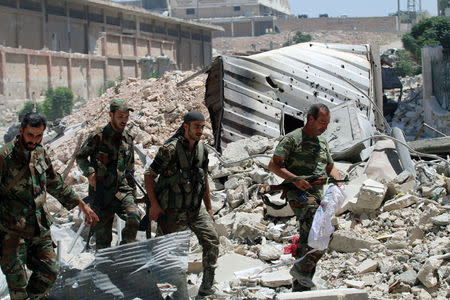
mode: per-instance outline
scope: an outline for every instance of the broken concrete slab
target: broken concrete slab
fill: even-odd
[[[395,178],[399,174],[403,171],[400,162],[398,155],[396,151],[394,142],[391,140],[380,140],[375,145],[375,149],[372,154],[365,168],[364,173],[370,178],[377,181],[384,180],[388,182]]]
[[[365,236],[359,235],[352,231],[347,231],[339,230],[333,233],[333,238],[329,246],[330,249],[335,250],[339,252],[355,252],[361,249],[369,249],[371,247],[380,243],[379,241],[369,236]]]
[[[349,287],[359,289],[363,289],[365,287],[365,283],[364,281],[350,280],[344,280],[344,283]]]
[[[379,208],[384,199],[387,189],[382,183],[376,181],[371,179],[366,179],[368,180],[364,181],[359,192],[356,203],[350,203],[349,210],[355,213],[371,212]]]
[[[360,274],[362,274],[375,271],[377,269],[378,265],[378,261],[372,260],[373,259],[368,259],[364,261],[357,267],[357,272]]]
[[[447,213],[442,214],[431,218],[431,222],[436,225],[441,226],[445,226],[450,224],[450,215],[447,211]]]
[[[369,299],[366,291],[350,288],[344,289],[319,290],[303,292],[299,292],[283,293],[277,295],[275,299],[280,300],[365,300]]]
[[[425,287],[430,288],[431,288],[437,285],[438,281],[438,280],[434,274],[436,269],[438,269],[442,263],[442,260],[433,258],[429,258],[422,267],[417,275],[417,277],[422,283]]]
[[[252,268],[259,267],[263,268],[267,265],[262,262],[262,261],[258,259],[254,259],[249,257],[234,253],[228,253],[218,258],[215,279],[217,282],[228,281],[234,280],[236,278],[234,273],[240,271]]]
[[[416,196],[407,194],[395,199],[390,200],[385,203],[383,207],[383,211],[388,212],[386,211],[391,211],[404,208],[414,204],[418,202],[418,197]]]
[[[275,272],[266,273],[262,273],[261,276],[260,281],[262,286],[274,288],[282,286],[289,286],[289,288],[292,284],[292,277],[289,272],[289,269],[285,269],[283,270],[279,270]]]

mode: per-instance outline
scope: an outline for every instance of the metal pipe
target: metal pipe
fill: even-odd
[[[407,147],[406,147],[401,143],[400,143],[395,140],[394,141],[395,145],[402,165],[404,170],[406,170],[410,172],[414,177],[416,177],[416,173],[414,165]],[[404,143],[406,143],[406,140],[404,136],[403,132],[400,128],[396,127],[392,128],[392,136]]]

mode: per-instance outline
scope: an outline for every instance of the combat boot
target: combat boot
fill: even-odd
[[[215,269],[211,268],[207,268],[209,269],[205,269],[203,273],[202,282],[199,289],[198,294],[199,297],[203,297],[211,295],[215,293],[215,290],[213,289],[214,277]]]

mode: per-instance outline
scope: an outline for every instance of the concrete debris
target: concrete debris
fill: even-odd
[[[368,212],[373,211],[379,208],[381,204],[384,199],[387,189],[383,184],[371,179],[366,179],[368,180],[364,181],[359,192],[356,203],[352,203],[349,208],[352,212],[357,213]]]
[[[220,236],[220,255],[215,279],[216,299],[376,299],[400,298],[405,299],[447,299],[450,295],[450,269],[447,256],[450,248],[450,222],[449,206],[450,172],[445,162],[438,164],[433,162],[416,164],[417,178],[402,170],[393,141],[379,140],[367,154],[367,162],[354,164],[340,161],[335,162],[342,176],[348,175],[350,182],[344,186],[348,199],[335,218],[337,226],[328,250],[318,265],[314,281],[318,290],[300,293],[291,293],[289,267],[284,267],[262,272],[256,280],[249,276],[281,261],[290,261],[283,252],[294,236],[298,235],[298,223],[289,204],[279,211],[265,205],[255,192],[260,184],[279,184],[282,180],[266,169],[278,141],[268,137],[254,136],[227,144],[222,156],[211,150],[209,154],[209,181],[216,228]],[[202,111],[208,120],[205,132],[205,139],[213,138],[208,112],[204,104],[205,75],[201,75],[179,87],[175,87],[176,82],[188,77],[192,72],[171,72],[158,79],[154,78],[146,80],[127,79],[98,98],[90,100],[86,105],[63,120],[67,125],[65,133],[47,144],[56,170],[63,172],[72,155],[77,135],[86,135],[105,124],[108,120],[107,105],[114,97],[129,101],[136,111],[130,115],[129,129],[135,136],[135,142],[146,155],[153,159],[159,146],[176,131],[185,112],[194,109]],[[62,263],[72,277],[77,276],[90,267],[96,258],[92,253],[80,253],[89,229],[83,230],[71,253],[66,252],[82,222],[77,209],[67,213],[49,194],[47,206],[55,220],[54,239],[62,241]],[[404,93],[392,120],[395,125],[405,131],[407,140],[415,136],[422,123],[422,100],[405,101],[420,93],[418,78],[403,79]],[[185,260],[188,279],[186,288],[190,298],[195,295],[201,282],[201,251],[197,239],[192,237],[189,258]],[[75,164],[66,179],[82,197],[87,195],[87,182]],[[176,284],[163,279],[156,288],[164,295],[163,290],[170,291]],[[144,164],[136,158],[136,178],[142,183]],[[284,204],[279,193],[267,195],[274,204]],[[397,97],[397,92],[388,91],[389,98]],[[113,232],[113,241],[118,241],[118,233]],[[173,284],[165,288],[159,285],[166,282]],[[120,252],[121,246],[109,250]],[[158,273],[153,266],[150,275]],[[142,244],[146,237],[138,236]]]

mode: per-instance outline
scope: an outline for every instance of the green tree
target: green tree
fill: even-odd
[[[283,45],[284,47],[287,46],[304,42],[308,42],[312,40],[312,39],[311,35],[307,34],[303,34],[302,32],[298,31],[297,31],[295,35],[292,38],[292,42],[289,38]]]
[[[444,16],[445,14],[445,9],[448,7],[450,7],[450,1],[448,0],[439,0],[438,3],[438,15],[440,16]]]
[[[55,89],[49,88],[46,92],[46,98],[42,105],[42,113],[50,120],[54,120],[68,115],[72,112],[73,104],[74,106],[73,100],[74,96],[72,92],[69,88],[65,87],[58,87]]]
[[[412,58],[410,53],[403,49],[399,49],[401,50],[398,50],[398,55],[400,59],[395,65],[395,71],[397,75],[402,77],[409,76],[413,76],[421,73],[421,66],[417,64],[415,60]]]
[[[413,26],[411,32],[407,34],[403,35],[402,40],[404,48],[409,51],[420,61],[421,57],[421,48],[427,46],[436,46],[440,45],[446,49],[450,49],[450,19],[446,17],[440,16],[438,17],[434,17],[421,20],[420,22]]]

